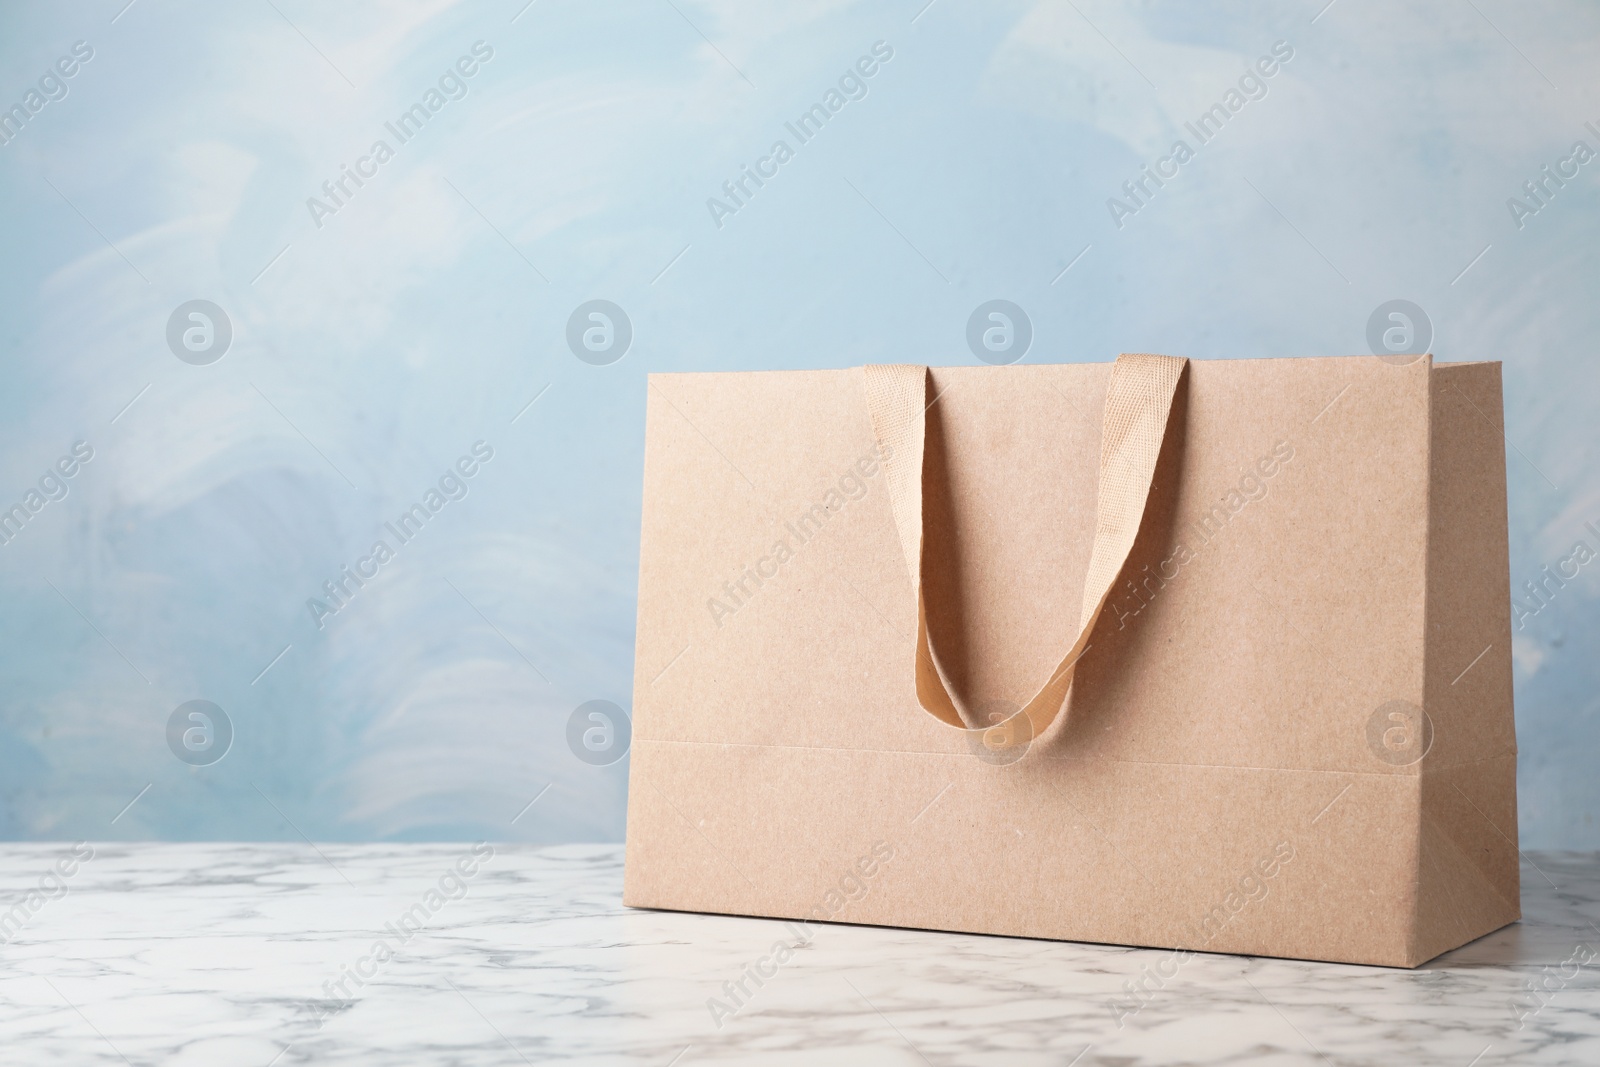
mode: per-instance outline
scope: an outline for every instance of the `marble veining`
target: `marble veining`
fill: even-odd
[[[1600,855],[1531,853],[1523,867],[1524,920],[1412,971],[1201,954],[1133,1004],[1125,985],[1164,965],[1168,952],[839,925],[816,925],[805,940],[783,922],[623,909],[621,846],[166,844],[6,845],[0,850],[0,1064],[246,1065],[593,1064],[688,1067],[697,1064],[1117,1065],[1436,1064],[1464,1067],[1600,1065]],[[780,941],[792,950],[731,1015],[707,1006]]]

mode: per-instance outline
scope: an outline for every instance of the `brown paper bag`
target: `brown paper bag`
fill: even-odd
[[[650,376],[624,902],[631,906],[937,929],[1413,967],[1520,917],[1500,366],[1367,357],[1196,362],[1125,355],[1116,364],[661,375]]]

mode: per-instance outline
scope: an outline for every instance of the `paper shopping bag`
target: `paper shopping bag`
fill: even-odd
[[[1200,361],[1127,355],[1110,364],[652,375],[649,382],[624,903],[635,906],[1413,967],[1520,917],[1500,364],[1367,357]]]

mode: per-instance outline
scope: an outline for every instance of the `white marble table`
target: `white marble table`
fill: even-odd
[[[1125,986],[1166,954],[1113,947],[826,925],[731,1017],[714,1020],[706,1002],[790,931],[777,921],[633,911],[620,906],[620,846],[494,847],[486,859],[465,845],[93,845],[94,858],[71,862],[71,846],[0,845],[0,1064],[48,1065],[561,1064],[691,1065],[708,1063],[929,1065],[1366,1064],[1407,1065],[1600,1064],[1600,856],[1533,853],[1523,868],[1525,921],[1412,971],[1201,955],[1117,1025]],[[1530,980],[1547,986],[1539,1000],[1526,991]]]

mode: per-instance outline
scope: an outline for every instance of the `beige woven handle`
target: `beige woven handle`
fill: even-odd
[[[1141,524],[1176,389],[1187,361],[1181,358],[1142,354],[1123,354],[1114,363],[1103,419],[1096,528],[1077,634],[1051,676],[1013,720],[1027,716],[1026,731],[1006,730],[1005,736],[1026,740],[1039,735],[1058,716],[1095,623],[1129,554]],[[929,641],[922,581],[924,449],[929,371],[919,365],[870,365],[863,367],[866,394],[874,429],[882,448],[892,508],[917,600],[916,690],[920,706],[950,726],[994,731],[995,727],[980,722],[957,701]]]

